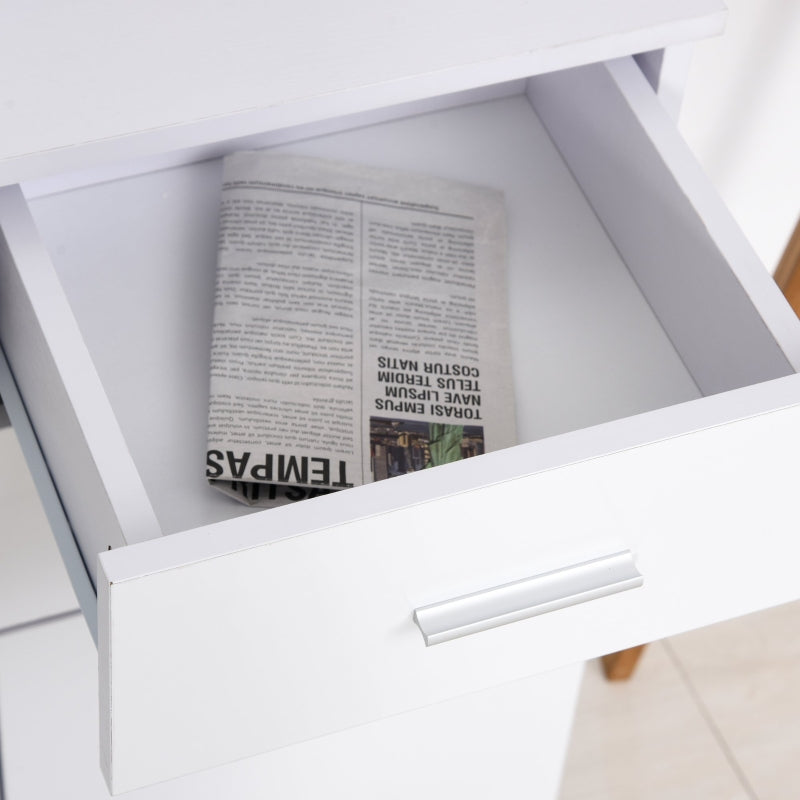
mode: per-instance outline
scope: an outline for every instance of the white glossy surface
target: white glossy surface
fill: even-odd
[[[23,159],[26,163],[24,168],[27,169],[29,164],[33,171],[44,169],[42,165],[47,164],[49,165],[45,171],[50,170],[54,164],[65,165],[74,163],[71,161],[72,155],[68,149],[61,151],[53,151],[57,154],[55,156],[51,161],[49,156],[41,160],[37,160],[34,156],[31,160]],[[127,143],[125,143],[118,148],[115,152],[113,148],[105,151],[106,156],[103,155],[103,148],[89,148],[92,152],[92,158],[101,158],[106,157],[109,152],[114,152],[118,155],[122,153],[129,153],[130,151],[135,149],[135,147],[129,147]],[[649,506],[646,504],[638,509],[637,513],[649,512],[650,516],[652,516],[654,506],[657,506],[658,496],[652,494],[649,498]],[[718,521],[713,515],[709,514],[709,509],[701,504],[700,503],[701,518],[705,513],[705,517],[702,519],[703,525],[712,525]],[[57,109],[47,106],[47,113],[57,120],[72,120],[73,118],[66,114],[59,114]],[[108,108],[103,108],[103,119],[109,119],[114,125],[118,120],[113,109],[110,110],[110,114]],[[744,577],[741,570],[741,564],[738,563],[726,564],[725,567],[732,566],[734,575],[740,580]],[[766,591],[768,595],[770,590],[774,593],[769,596],[773,597],[777,596],[783,589],[784,585],[780,580],[777,585]],[[547,60],[547,56],[545,56],[545,66],[552,69],[554,65],[563,65],[564,62],[559,61],[557,57]],[[174,87],[167,86],[167,89],[162,96],[163,99],[169,96],[171,100],[176,95],[181,96],[180,92],[175,92]],[[325,114],[324,103],[320,103],[311,111],[306,110],[311,116],[320,114],[320,109],[323,109],[322,113]],[[94,85],[92,80],[82,82],[77,81],[72,84],[80,87],[80,91],[84,90],[86,86],[91,87]],[[744,509],[743,517],[747,517],[751,523],[755,521],[752,517],[752,508],[749,506]],[[29,72],[32,75],[31,86],[39,76],[41,78],[41,73],[35,67]],[[48,130],[48,126],[37,124],[33,126],[28,126],[29,130],[34,129],[45,131]],[[769,490],[769,486],[764,484],[759,484],[758,488],[762,494],[768,494]],[[772,463],[770,459],[775,453],[771,450],[768,448],[762,455],[767,458],[769,463]],[[686,513],[687,508],[691,508],[691,499],[688,506],[683,501],[680,505],[680,509],[681,513]],[[131,95],[125,92],[119,92],[124,98],[124,103],[130,103],[130,99]],[[678,514],[672,521],[680,526],[680,524],[686,522]],[[734,463],[736,463],[737,450],[728,452]],[[424,91],[429,91],[432,87],[435,88],[436,84],[435,81],[429,82]],[[719,613],[721,607],[720,605],[716,605],[712,602],[711,604],[714,610],[713,613]],[[696,480],[702,480],[704,477],[702,471],[698,471],[698,473],[694,476]],[[319,70],[319,65],[316,65],[316,71],[326,77],[327,77],[327,73],[323,70]],[[170,74],[170,70],[159,70],[159,77],[162,75]],[[76,107],[75,98],[72,97],[70,112]],[[778,528],[780,524],[780,517],[775,517],[773,521]],[[739,466],[746,470],[747,465],[746,461],[739,462]],[[523,62],[528,68],[531,63],[531,59],[523,59]],[[739,598],[742,603],[750,602],[753,598]],[[403,95],[399,91],[394,94],[395,99],[400,99]],[[91,69],[97,73],[96,62],[91,63]],[[775,452],[776,452],[780,449],[777,442],[773,441],[772,444],[775,445]],[[735,584],[732,586],[728,586],[728,589],[735,592],[736,586],[739,584]],[[122,27],[122,38],[124,39],[128,32]],[[136,118],[138,125],[142,120],[142,116],[140,113]],[[291,112],[283,118],[291,121],[292,117]],[[157,66],[160,64],[160,58],[153,58],[154,61]],[[752,445],[755,447],[755,441],[748,441],[747,443],[748,447]],[[146,90],[141,92],[142,97],[143,96],[147,95],[149,100],[149,96]],[[101,92],[96,92],[94,96],[106,96]],[[97,30],[95,26],[90,26],[91,30],[90,33]],[[500,75],[509,73],[499,70],[497,74]],[[689,573],[692,574],[693,565],[689,565]],[[748,486],[742,485],[741,489],[743,493]],[[540,68],[542,62],[536,62],[534,58],[533,63],[539,65]],[[229,85],[225,84],[224,90],[229,91]],[[276,74],[276,70],[272,71],[265,74]],[[79,160],[85,156],[80,155],[75,157]],[[643,518],[638,520],[641,524],[642,519],[649,519],[649,517],[641,517]],[[703,540],[703,546],[710,544],[710,543]],[[630,9],[634,6],[630,3],[627,7]],[[781,573],[781,576],[784,580],[787,576]],[[155,48],[154,53],[159,53],[159,49]],[[13,57],[16,56],[12,48],[11,52]],[[17,167],[16,163],[12,168],[12,172]],[[109,75],[113,75],[113,70],[109,70]],[[109,91],[108,96],[112,97],[113,93]],[[59,20],[55,19],[53,23],[57,24]],[[110,135],[112,137],[116,135],[112,131]],[[590,49],[596,54],[599,51]],[[392,91],[390,90],[387,95],[392,95]],[[689,494],[693,497],[695,497],[690,490]],[[670,530],[665,530],[664,533],[668,534]],[[169,32],[169,24],[165,27]],[[16,102],[12,96],[12,104]],[[74,115],[79,119],[82,115]],[[744,538],[743,536],[740,544],[743,544]],[[48,49],[44,48],[48,53],[48,56],[50,54]],[[45,34],[42,38],[46,38],[47,30]],[[619,42],[614,45],[619,47]],[[515,69],[517,67],[511,67],[511,70]],[[484,76],[489,72],[483,72]],[[412,89],[412,91],[418,91],[418,89]],[[280,118],[280,114],[278,114],[276,118]],[[709,556],[708,551],[704,555]],[[109,39],[113,39],[116,37],[109,37]],[[568,58],[572,58],[575,56],[568,56]],[[165,141],[165,138],[158,141]],[[86,94],[91,95],[91,91]],[[759,587],[759,592],[762,588],[764,587]],[[10,29],[7,25],[6,30]],[[435,44],[439,45],[438,40]],[[100,134],[104,136],[109,134]],[[720,495],[720,500],[722,500],[722,496]],[[62,31],[58,31],[59,35]],[[7,70],[5,74],[9,74]],[[96,122],[99,118],[95,118]],[[99,152],[101,156],[97,156]],[[650,39],[651,43],[654,40]],[[601,50],[604,45],[601,45]],[[694,502],[697,502],[696,497]],[[672,513],[675,513],[674,508]],[[195,75],[191,77],[194,79]],[[187,139],[191,138],[189,135]],[[738,569],[738,576],[736,574]],[[353,107],[356,108],[357,104]],[[18,61],[21,59],[15,59]],[[335,72],[330,74],[336,74]],[[84,152],[89,152],[89,150]]]
[[[40,175],[253,132],[268,127],[294,124],[633,53],[720,32],[725,17],[722,0],[615,0],[599,5],[591,0],[569,0],[556,7],[548,0],[520,3],[515,0],[498,0],[489,8],[480,0],[410,1],[401,6],[348,0],[333,5],[319,0],[302,0],[291,4],[242,0],[225,3],[163,3],[147,0],[130,7],[89,0],[71,9],[56,1],[27,6],[6,6],[0,19],[0,128],[4,132],[0,160],[0,185]]]
[[[104,741],[118,786],[136,785],[269,749],[646,641],[795,598],[800,541],[792,535],[794,440],[800,433],[800,406],[796,406],[524,478],[295,537],[187,564],[192,538],[181,534],[102,555],[108,573],[101,587],[101,686],[112,693],[104,708]],[[414,607],[581,560],[620,544],[635,551],[646,586],[425,649],[411,618]],[[175,539],[183,539],[183,563],[156,573],[152,561],[140,577],[123,574],[136,556],[171,549]],[[302,510],[323,514],[328,497],[268,514],[278,525]],[[238,528],[252,528],[251,517],[206,529],[204,537],[235,540]],[[353,500],[373,487],[350,490]],[[752,531],[759,530],[758,548],[753,547]]]
[[[295,800],[323,797],[335,800],[408,800],[439,800],[444,797],[484,800],[488,797],[527,798],[533,793],[543,800],[555,800],[582,669],[578,663],[564,669],[346,731],[126,794],[130,800],[260,800],[265,797]],[[82,620],[78,617],[0,637],[0,746],[2,750],[4,787],[6,800],[106,800],[110,797],[98,765],[96,652]]]

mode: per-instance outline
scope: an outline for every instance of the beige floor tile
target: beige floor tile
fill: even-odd
[[[10,427],[0,429],[0,629],[77,608],[77,603],[46,518],[14,433]]]
[[[669,644],[686,675],[759,800],[796,800],[800,795],[800,601],[672,638]]]
[[[748,800],[748,796],[672,660],[661,643],[654,643],[645,651],[634,678],[628,682],[608,683],[603,676],[598,662],[591,662],[587,667],[559,800],[675,800]]]

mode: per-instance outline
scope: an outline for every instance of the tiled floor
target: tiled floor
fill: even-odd
[[[597,662],[587,665],[560,800],[661,800],[667,798],[714,800],[796,800],[800,795],[800,602],[652,644],[646,651],[631,682],[606,683]],[[76,605],[10,428],[0,430],[0,505],[4,511],[0,531],[0,634],[28,621],[73,610]]]
[[[696,798],[706,800],[796,800],[800,795],[800,605],[799,601],[652,644],[645,652],[634,676],[629,682],[608,683],[596,662],[586,669],[560,800],[656,800]]]

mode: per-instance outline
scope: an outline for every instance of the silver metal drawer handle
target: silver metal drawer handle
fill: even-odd
[[[628,550],[578,564],[419,608],[414,611],[414,620],[422,632],[426,647],[544,613],[641,586],[644,579],[635,566],[632,552]]]

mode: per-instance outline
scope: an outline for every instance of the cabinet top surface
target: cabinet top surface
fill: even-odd
[[[609,0],[600,4],[592,0],[497,0],[490,4],[473,0],[391,3],[298,1],[290,4],[247,0],[160,3],[154,0],[123,4],[84,0],[76,5],[52,2],[7,6],[0,19],[0,185],[84,165],[85,158],[64,159],[64,150],[79,150],[123,137],[138,139],[169,130],[172,136],[160,136],[160,150],[189,146],[179,133],[187,127],[265,111],[277,117],[276,125],[303,122],[439,94],[647,50],[719,33],[724,23],[723,0]],[[234,127],[207,136],[224,139],[247,130]],[[117,149],[113,158],[137,156],[136,147]],[[293,116],[286,109],[302,110]]]

